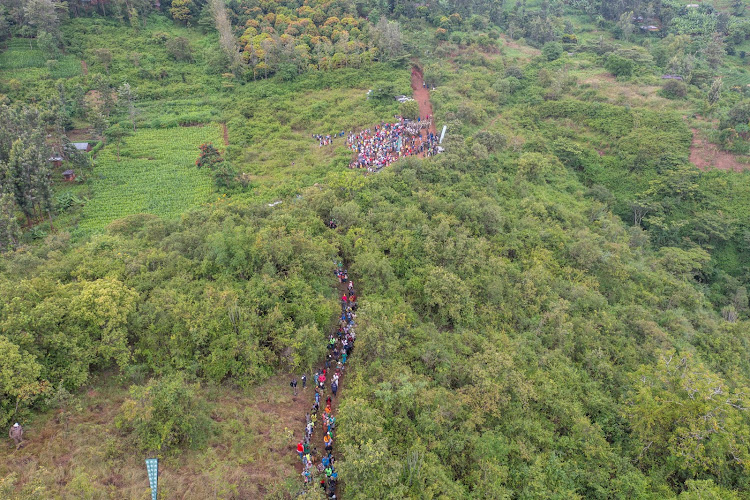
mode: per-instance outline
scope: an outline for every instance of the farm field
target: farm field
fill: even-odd
[[[163,129],[141,129],[126,139],[121,147],[121,160],[117,160],[116,146],[112,145],[104,148],[97,157],[92,183],[93,199],[84,207],[78,231],[88,233],[102,229],[111,222],[130,214],[145,213],[173,219],[189,209],[210,201],[215,192],[212,179],[208,172],[197,169],[194,164],[200,143],[211,142],[219,147],[223,144],[221,125],[209,124],[204,126]]]

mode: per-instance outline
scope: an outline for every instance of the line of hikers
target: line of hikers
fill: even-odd
[[[438,136],[430,131],[425,136],[421,136],[421,130],[430,128],[431,121],[429,116],[425,119],[409,120],[397,115],[396,121],[392,123],[381,122],[372,129],[366,129],[358,134],[350,133],[347,139],[347,145],[355,154],[353,161],[349,164],[349,168],[365,168],[370,172],[374,172],[388,166],[400,158],[415,155],[432,156],[438,153]]]
[[[313,483],[319,475],[319,484],[330,499],[335,499],[338,478],[333,451],[336,423],[336,419],[332,410],[332,398],[337,396],[340,380],[345,370],[347,361],[354,347],[356,322],[357,297],[353,282],[349,280],[347,271],[339,261],[334,272],[340,283],[346,284],[346,290],[341,298],[341,314],[335,331],[331,333],[327,341],[327,353],[324,366],[313,374],[313,382],[315,386],[314,402],[306,418],[304,439],[298,443],[297,450],[303,466],[302,474],[306,485]],[[318,461],[318,449],[310,443],[317,428],[324,433],[323,441],[325,451]],[[325,405],[321,411],[321,397],[330,385],[331,395],[326,396]],[[297,381],[295,377],[290,384],[296,396],[297,393]],[[302,387],[305,390],[307,383],[307,375],[301,375]]]

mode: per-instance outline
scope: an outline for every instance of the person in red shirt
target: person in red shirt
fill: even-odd
[[[297,451],[300,457],[300,459],[302,459],[304,452],[304,447],[302,442],[299,442],[297,446]]]

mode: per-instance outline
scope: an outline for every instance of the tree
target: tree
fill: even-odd
[[[132,136],[133,132],[128,128],[124,127],[121,123],[117,123],[110,127],[104,132],[106,137],[108,141],[117,143],[117,155],[118,163],[120,160],[120,151],[121,145],[126,137]]]
[[[166,41],[165,47],[169,55],[177,61],[184,62],[193,62],[192,48],[189,40],[185,37],[176,37]]]
[[[28,0],[24,7],[24,16],[28,25],[32,27],[37,37],[42,31],[51,34],[56,38],[59,38],[59,19],[56,10],[56,3],[51,0]]]
[[[7,168],[0,162],[0,194],[0,252],[14,248],[17,244],[20,231],[16,214],[18,208],[9,182],[4,182],[2,172]]]
[[[23,350],[17,345],[12,342],[4,335],[0,335],[0,381],[0,427],[5,429],[23,405],[30,403],[49,386],[40,379],[42,367],[36,360],[34,356]]]
[[[708,101],[711,106],[715,105],[719,100],[721,96],[722,81],[721,77],[714,80],[714,81],[708,93],[707,98]]]
[[[55,60],[59,56],[59,52],[56,40],[52,34],[46,31],[39,31],[36,39],[38,48],[44,53],[48,56],[49,60]]]
[[[133,131],[136,131],[135,119],[137,112],[135,104],[137,97],[136,93],[132,89],[129,83],[124,82],[118,89],[119,102],[126,110],[133,125]]]
[[[713,69],[717,69],[721,64],[725,53],[723,39],[716,34],[703,51],[704,56],[709,65]]]
[[[96,109],[91,109],[89,115],[90,113],[89,121],[91,126],[95,133],[99,138],[103,137],[105,132],[109,126],[109,121],[105,115]]]
[[[400,115],[406,118],[413,120],[417,119],[419,115],[419,105],[415,100],[410,100],[400,104],[399,111]]]
[[[95,358],[101,366],[106,367],[109,360],[114,360],[120,368],[124,368],[130,360],[130,352],[128,344],[128,316],[135,312],[137,293],[115,278],[106,278],[97,280],[84,282],[79,294],[70,302],[70,314],[88,335],[95,347]]]
[[[548,61],[553,61],[557,59],[562,55],[563,51],[563,47],[561,43],[557,42],[549,42],[544,45],[542,49],[542,53]]]
[[[244,68],[244,64],[237,41],[233,33],[231,22],[229,18],[224,0],[209,0],[209,5],[214,18],[216,28],[219,33],[219,42],[220,46],[230,62],[230,68],[233,73],[237,73]]]
[[[206,167],[212,170],[220,163],[224,161],[219,151],[214,147],[212,143],[204,143],[199,148],[201,151],[198,158],[195,163],[198,168]]]
[[[4,6],[0,5],[0,41],[4,40],[10,36],[10,17],[8,14],[7,10]]]
[[[173,0],[171,4],[170,11],[172,18],[183,23],[183,24],[188,25],[192,18],[191,5],[192,7],[192,0]]]
[[[40,140],[37,133],[32,138],[25,142],[20,139],[16,140],[12,146],[8,163],[8,173],[6,177],[12,185],[16,204],[26,217],[28,225],[31,225],[33,217],[41,213],[43,209],[51,210],[51,177],[46,155],[43,155],[37,144]]]
[[[633,11],[623,12],[620,16],[617,25],[620,34],[619,38],[620,38],[628,42],[631,38],[634,30],[633,20],[634,14]]]
[[[720,377],[710,371],[691,353],[680,354],[671,351],[662,353],[655,365],[641,367],[633,378],[633,386],[627,398],[626,415],[639,445],[638,460],[645,469],[653,466],[661,468],[665,474],[674,474],[674,480],[680,482],[690,479],[710,477],[721,478],[741,470],[750,458],[749,430],[750,419],[748,413],[750,392],[743,388],[730,389]]]
[[[400,24],[396,21],[388,21],[385,17],[381,17],[375,28],[375,35],[377,47],[383,55],[385,60],[391,60],[401,55],[402,51],[402,38],[400,30]]]

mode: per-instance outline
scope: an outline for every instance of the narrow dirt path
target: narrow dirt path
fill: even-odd
[[[80,60],[81,64],[82,72],[84,76],[88,75],[88,69],[87,64],[85,60]]]
[[[330,367],[326,369],[326,378],[324,389],[320,391],[320,403],[315,425],[309,446],[313,463],[312,476],[312,482],[306,485],[307,490],[320,488],[320,480],[326,477],[318,472],[317,467],[321,462],[322,458],[328,454],[325,450],[324,437],[327,433],[324,423],[323,416],[327,398],[331,396],[331,416],[336,416],[342,392],[345,388],[345,381],[352,369],[350,361],[344,365],[339,376],[337,396],[332,395],[331,385],[336,368],[336,362],[332,361]],[[302,408],[299,420],[302,431],[301,436],[305,437],[306,414],[311,413],[314,402],[315,388],[317,383],[314,379],[314,374],[308,374],[307,389],[300,394],[303,403],[296,408]],[[337,433],[335,426],[332,432],[333,446],[332,456],[336,459],[340,459]],[[335,288],[338,297],[348,295],[347,282],[339,282]],[[296,469],[301,476],[304,469],[302,461],[298,461]],[[343,353],[342,339],[339,338],[336,343],[336,348]],[[329,334],[337,337],[338,323]],[[336,485],[336,493],[338,499],[341,486],[339,481]],[[356,322],[350,325],[351,331],[355,334]],[[294,449],[296,455],[296,444],[299,440],[295,430],[295,442]],[[323,360],[318,371],[322,371],[325,367],[325,360]],[[326,357],[330,354],[331,350],[327,350]],[[328,342],[328,335],[324,341]]]
[[[424,85],[423,75],[420,69],[416,66],[412,68],[411,83],[413,91],[413,97],[418,103],[420,112],[420,116],[423,120],[428,118],[432,119],[429,129],[423,129],[421,132],[422,137],[426,137],[429,132],[436,133],[436,129],[434,123],[432,106],[430,100],[430,92]]]
[[[227,146],[229,145],[229,138],[228,131],[226,123],[222,123],[224,145]]]

